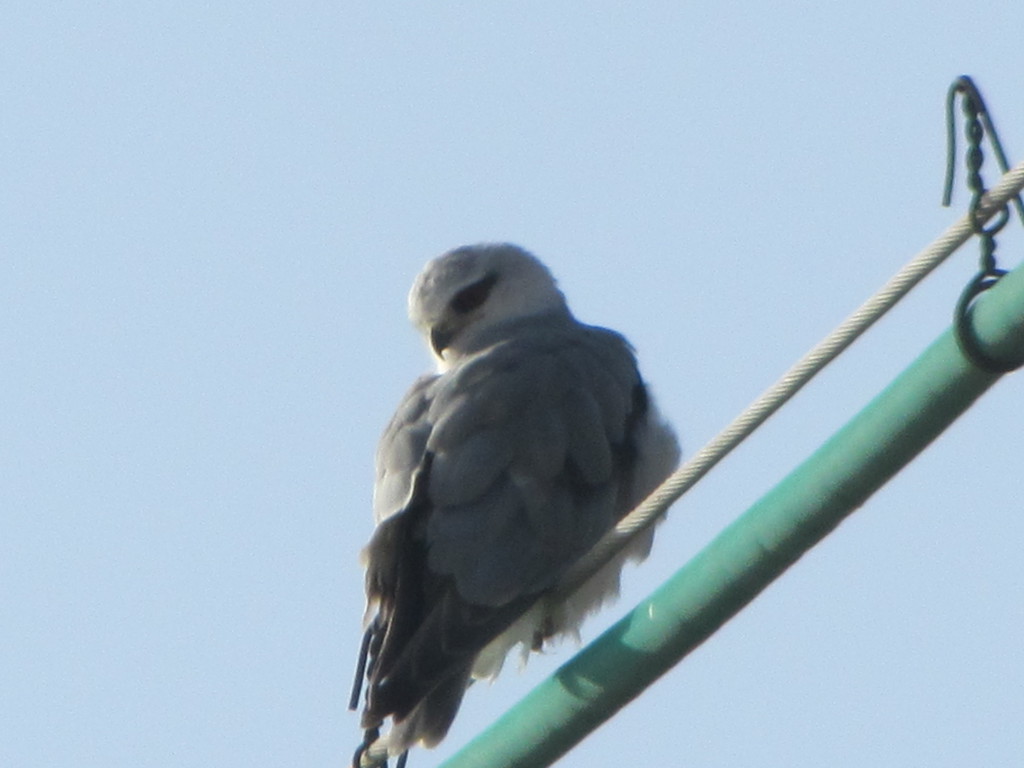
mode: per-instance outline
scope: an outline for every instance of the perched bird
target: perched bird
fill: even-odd
[[[448,733],[470,679],[496,675],[508,651],[521,643],[524,655],[557,635],[577,635],[581,620],[618,592],[620,569],[627,558],[642,559],[649,550],[653,533],[642,535],[566,600],[549,598],[565,572],[674,469],[680,454],[674,434],[657,413],[627,341],[614,331],[579,323],[571,313],[549,270],[535,256],[511,244],[482,244],[458,248],[428,262],[409,294],[409,317],[430,342],[439,372],[416,380],[384,432],[377,451],[374,499],[375,531],[363,554],[366,570],[368,663],[362,725],[375,735],[388,717],[393,725],[381,743],[393,756],[418,743],[433,747]]]

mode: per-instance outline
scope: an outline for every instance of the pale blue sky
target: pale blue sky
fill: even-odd
[[[691,454],[967,206],[960,186],[953,211],[941,210],[945,88],[958,73],[977,77],[1014,161],[1024,159],[1024,5],[1005,2],[436,3],[428,10],[394,2],[8,3],[0,29],[0,654],[0,765],[109,767],[343,766],[358,740],[357,722],[345,709],[363,607],[357,553],[369,534],[374,443],[400,395],[430,361],[405,318],[405,293],[422,263],[444,249],[485,238],[516,241],[548,261],[580,319],[620,329],[637,345],[644,373]],[[1009,376],[907,470],[702,648],[563,760],[562,766],[1000,766],[1024,755],[1024,603],[1021,375]],[[978,257],[970,244],[674,509],[647,564],[628,572],[622,602],[586,625],[589,640],[656,586],[863,405],[943,329]],[[413,768],[435,766],[573,653],[564,647],[471,692],[450,737],[437,752],[414,755]],[[1017,264],[1024,241],[1017,228],[1000,241],[1003,261]]]

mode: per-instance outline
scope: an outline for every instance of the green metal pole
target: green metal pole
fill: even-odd
[[[705,640],[845,518],[932,441],[1000,377],[979,370],[965,360],[950,330],[938,338],[920,357],[842,429],[643,602],[531,692],[481,735],[443,764],[442,768],[537,768],[551,764]],[[976,336],[993,358],[1024,361],[1024,265],[1008,275],[977,301],[972,316]]]

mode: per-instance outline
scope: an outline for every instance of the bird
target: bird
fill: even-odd
[[[357,709],[363,679],[367,688],[360,722],[378,754],[403,755],[413,746],[435,747],[447,734],[471,680],[495,677],[508,653],[518,646],[523,658],[558,637],[578,637],[581,621],[619,593],[619,570],[627,560],[641,560],[650,552],[653,530],[643,533],[567,598],[554,595],[562,577],[598,540],[669,475],[681,457],[675,433],[658,412],[629,343],[617,332],[577,321],[549,269],[529,251],[509,243],[482,243],[455,248],[428,262],[414,282],[408,298],[409,318],[430,344],[437,370],[416,380],[399,405],[378,443],[373,504],[375,530],[362,553],[367,601],[364,648],[350,704]],[[383,737],[378,734],[389,718],[392,726]]]

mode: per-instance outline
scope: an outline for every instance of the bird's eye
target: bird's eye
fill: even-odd
[[[497,280],[497,275],[490,274],[462,289],[451,300],[449,304],[452,310],[459,314],[465,314],[479,307],[485,302]]]

